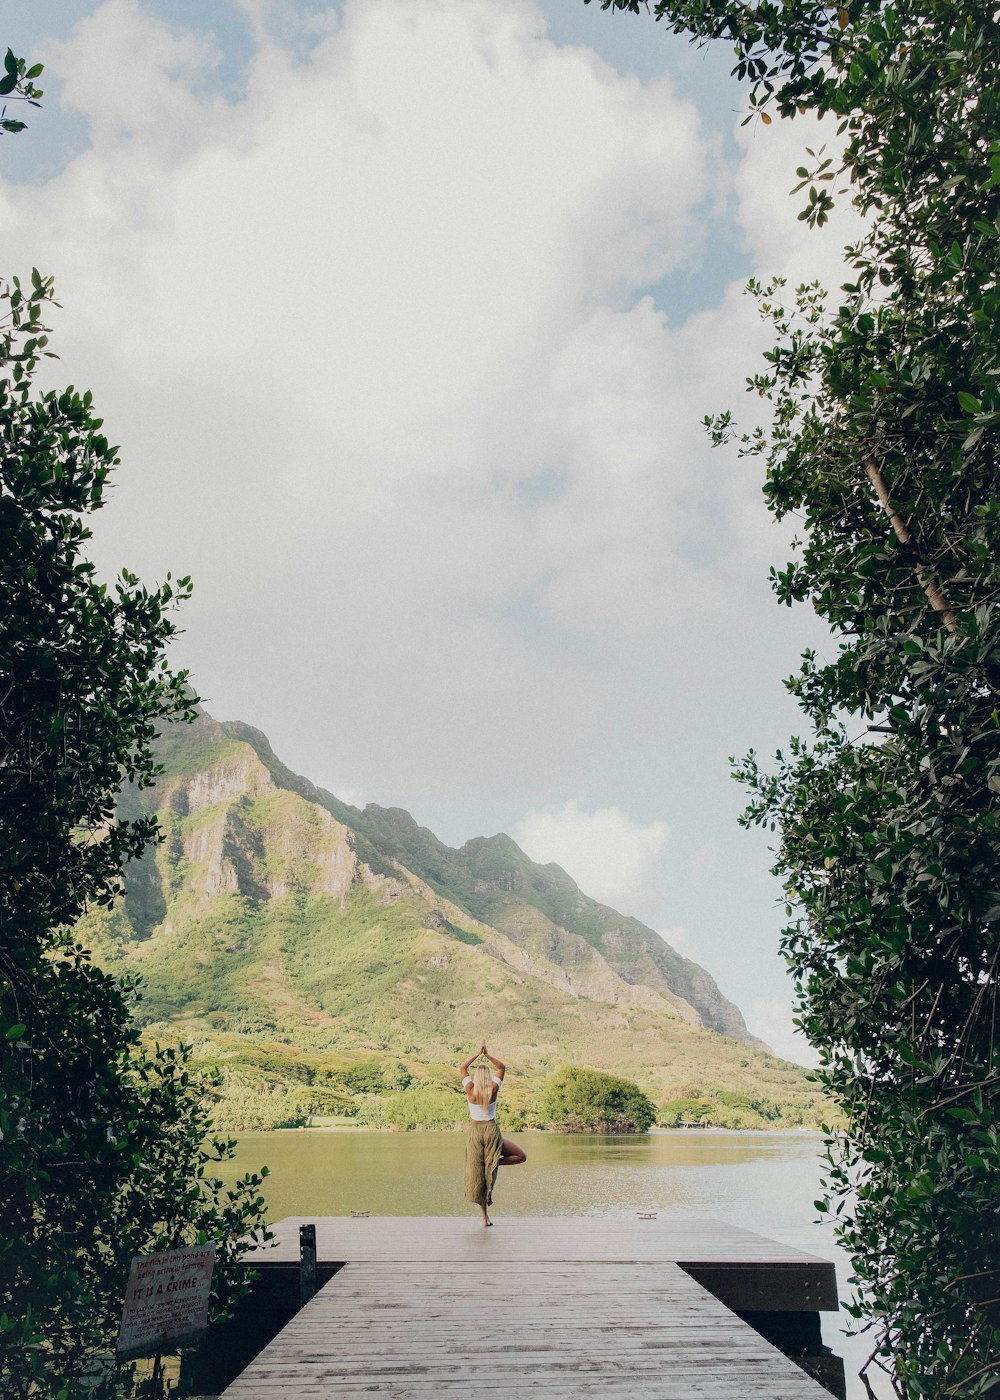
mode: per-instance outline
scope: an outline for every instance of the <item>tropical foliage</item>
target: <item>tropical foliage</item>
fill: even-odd
[[[114,1343],[130,1258],[136,1252],[207,1240],[220,1246],[213,1307],[223,1312],[242,1286],[239,1238],[262,1223],[261,1177],[252,1174],[226,1189],[212,1166],[231,1155],[232,1143],[212,1138],[201,1084],[183,1048],[143,1048],[130,1014],[138,996],[135,976],[116,977],[98,969],[70,930],[85,910],[109,907],[121,888],[122,866],[157,834],[154,820],[116,818],[115,805],[122,782],[145,785],[157,775],[150,745],[158,723],[187,715],[193,703],[182,672],[170,672],[162,653],[175,628],[167,610],[190,589],[186,579],[150,590],[126,572],[112,588],[98,582],[86,557],[87,517],[101,506],[116,458],[87,393],[36,390],[35,375],[49,339],[42,315],[52,299],[52,280],[33,271],[29,286],[14,278],[0,293],[0,665],[4,677],[0,714],[0,1191],[0,1321],[5,1395],[83,1395],[90,1356]]]
[[[698,1125],[730,1129],[790,1128],[810,1125],[801,1107],[759,1090],[737,1091],[720,1086],[696,1085],[692,1092],[661,1104],[657,1110],[657,1122],[663,1127],[678,1127]]]
[[[289,1043],[258,1044],[240,1036],[219,1033],[211,1039],[194,1040],[192,1067],[217,1082],[213,1121],[226,1132],[264,1131],[311,1122],[409,1130],[459,1128],[468,1121],[466,1098],[458,1086],[454,1062],[432,1062],[415,1056],[406,1063],[394,1058],[375,1059],[361,1051],[304,1049]],[[772,1070],[763,1059],[746,1062],[752,1077],[736,1090],[704,1076],[676,1079],[667,1095],[643,1091],[656,1106],[656,1123],[667,1128],[700,1125],[736,1129],[789,1129],[818,1126],[817,1103],[800,1091],[800,1073],[770,1056]],[[552,1077],[519,1057],[508,1075],[498,1109],[498,1120],[509,1130],[559,1127],[546,1107],[547,1086]],[[606,1076],[620,1084],[622,1077]]]
[[[771,406],[770,422],[741,436],[743,451],[765,459],[769,507],[804,520],[804,542],[773,581],[780,602],[809,600],[841,642],[833,661],[808,656],[789,686],[814,726],[811,742],[793,741],[767,774],[751,754],[740,772],[754,794],[747,818],[779,832],[778,863],[790,905],[784,948],[801,990],[801,1024],[822,1057],[821,1081],[848,1115],[847,1133],[830,1141],[829,1198],[863,1287],[856,1309],[877,1328],[877,1352],[902,1396],[978,1395],[992,1386],[1000,1369],[1000,1168],[997,975],[1000,958],[1000,629],[997,624],[1000,577],[1000,341],[1000,27],[994,7],[941,0],[853,0],[840,6],[797,0],[748,6],[736,0],[659,0],[655,17],[701,42],[720,37],[736,45],[736,75],[751,83],[751,106],[763,122],[804,111],[828,115],[843,142],[843,158],[814,153],[796,174],[808,200],[799,217],[817,226],[831,215],[840,178],[866,220],[866,234],[846,252],[848,280],[834,309],[818,287],[753,287],[777,335],[765,369],[748,383]],[[710,425],[719,441],[733,430],[726,413]],[[604,6],[639,11],[637,0],[603,0]]]
[[[714,1123],[752,1127],[818,1126],[830,1108],[798,1066],[694,1023],[691,1011],[666,998],[663,972],[651,961],[627,984],[588,940],[554,924],[532,901],[552,899],[552,869],[534,866],[507,837],[452,851],[401,811],[369,810],[367,837],[332,813],[358,823],[359,814],[282,768],[263,735],[237,723],[218,724],[201,711],[193,724],[169,727],[155,747],[165,770],[153,789],[123,794],[119,814],[155,813],[165,838],[128,869],[126,899],[110,909],[90,910],[76,932],[105,969],[142,975],[144,998],[138,1012],[147,1039],[192,1041],[200,1062],[225,1076],[219,1110],[228,1129],[259,1124],[261,1110],[414,1127],[463,1122],[464,1100],[408,1099],[409,1090],[455,1089],[454,1068],[463,1044],[498,1038],[512,1067],[517,1104],[505,1092],[503,1108],[510,1126],[539,1122],[534,1108],[541,1084],[562,1062],[577,1062],[634,1080],[656,1104],[703,1093],[712,1100]],[[493,925],[437,892],[429,869],[436,859],[456,893],[474,861],[480,910],[491,900]],[[417,877],[385,852],[396,831],[423,872]],[[695,983],[700,969],[688,962],[687,975]],[[739,1015],[724,1001],[717,1014]]]
[[[562,1068],[547,1081],[543,1088],[539,1110],[542,1117],[547,1123],[564,1131],[612,1133],[646,1132],[656,1119],[656,1108],[637,1085],[627,1080],[586,1068],[570,1066]]]
[[[298,1128],[304,1126],[310,1119],[310,1108],[301,1093],[282,1085],[270,1085],[254,1077],[230,1073],[221,1078],[219,1100],[212,1109],[212,1122],[217,1131],[238,1133],[272,1131],[285,1128]]]

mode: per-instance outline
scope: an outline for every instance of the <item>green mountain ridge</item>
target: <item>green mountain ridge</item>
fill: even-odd
[[[633,1078],[661,1105],[672,1101],[757,1102],[749,1116],[786,1123],[817,1121],[822,1101],[799,1068],[777,1059],[749,1033],[738,1009],[722,995],[710,975],[645,926],[586,896],[560,866],[535,864],[507,835],[474,838],[456,851],[399,808],[350,806],[284,767],[261,732],[239,722],[217,722],[202,711],[193,725],[168,727],[157,746],[164,772],[154,787],[122,793],[120,814],[156,811],[164,838],[126,872],[126,897],[113,910],[88,913],[80,929],[104,966],[141,973],[144,985],[143,1020],[155,1036],[183,1034],[205,1059],[271,1088],[294,1088],[316,1109],[352,1114],[393,1090],[405,1101],[453,1090],[455,1055],[483,1039],[496,1044],[512,1069],[510,1104],[529,1113],[532,1088],[559,1065],[573,1061]],[[452,1110],[435,1099],[437,1119]]]
[[[561,942],[563,957],[568,954],[566,934],[585,938],[626,983],[652,986],[673,1003],[686,1002],[704,1025],[745,1043],[763,1046],[747,1029],[741,1012],[723,996],[707,971],[675,951],[662,937],[646,926],[584,895],[572,878],[555,863],[542,866],[532,861],[507,834],[473,838],[456,851],[443,843],[403,809],[368,804],[362,812],[287,770],[276,758],[264,734],[246,725],[229,721],[222,728],[250,744],[278,783],[323,806],[390,861],[403,865],[474,916],[530,948],[533,940],[550,946],[531,949],[550,958]],[[543,930],[525,913],[532,908],[548,922]]]

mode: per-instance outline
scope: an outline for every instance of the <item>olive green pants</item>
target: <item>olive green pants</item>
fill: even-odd
[[[495,1121],[470,1121],[468,1131],[465,1164],[465,1200],[483,1206],[489,1206],[492,1202],[492,1195],[503,1149],[503,1139]]]

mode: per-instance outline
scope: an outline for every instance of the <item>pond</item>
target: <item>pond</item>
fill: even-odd
[[[831,1225],[818,1219],[813,1203],[819,1194],[822,1140],[815,1134],[678,1130],[635,1136],[596,1137],[527,1132],[515,1134],[529,1155],[525,1166],[501,1171],[495,1201],[495,1215],[629,1215],[646,1210],[720,1219],[835,1261],[842,1300],[849,1294],[849,1262],[835,1244]],[[472,1210],[463,1200],[464,1135],[459,1132],[400,1133],[310,1130],[248,1135],[240,1139],[230,1177],[266,1164],[272,1169],[267,1189],[270,1217],[346,1215],[355,1210],[378,1215],[453,1215]],[[824,1341],[845,1360],[850,1400],[864,1400],[866,1392],[855,1374],[872,1348],[866,1337],[845,1336],[846,1319],[823,1316]],[[889,1400],[892,1392],[884,1378],[870,1374],[876,1394]]]

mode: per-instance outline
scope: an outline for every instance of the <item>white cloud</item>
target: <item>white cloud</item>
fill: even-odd
[[[541,863],[555,862],[574,878],[585,893],[628,914],[638,915],[659,905],[662,898],[662,854],[670,833],[666,822],[636,823],[615,806],[587,812],[572,800],[559,809],[529,811],[514,830],[514,838],[531,858]]]
[[[793,1012],[787,999],[779,997],[757,997],[747,999],[742,1006],[749,1029],[773,1049],[776,1054],[793,1062],[811,1068],[817,1067],[819,1057],[804,1035],[793,1025]]]
[[[128,496],[129,520],[165,560],[176,547],[181,520],[196,531],[191,554],[203,587],[223,588],[233,545],[242,553],[241,585],[275,577],[304,526],[357,554],[359,533],[391,569],[408,555],[377,546],[401,506],[407,528],[440,525],[458,564],[470,535],[479,561],[486,532],[492,558],[479,590],[492,602],[525,579],[579,574],[579,555],[604,548],[589,512],[615,505],[618,521],[606,564],[614,569],[638,511],[644,480],[662,468],[673,415],[663,404],[662,323],[648,308],[614,314],[605,305],[617,287],[657,277],[677,259],[705,182],[694,113],[661,84],[641,89],[577,50],[562,52],[545,42],[531,5],[375,0],[348,6],[342,27],[297,68],[276,48],[262,48],[248,75],[248,99],[237,107],[197,93],[215,54],[204,42],[176,38],[133,0],[107,0],[56,57],[69,76],[67,94],[92,120],[94,147],[37,195],[22,190],[4,222],[10,254],[54,266],[69,313],[60,332],[65,360],[77,349],[145,480]],[[565,473],[567,490],[553,509],[530,512],[514,488],[523,479],[552,466]],[[127,78],[111,99],[95,77],[107,51],[128,53]],[[232,518],[227,550],[218,550],[217,508],[225,494],[250,505],[249,519]],[[170,473],[170,500],[155,484],[156,473]],[[153,519],[133,518],[153,497]]]
[[[71,42],[57,45],[47,66],[63,77],[62,103],[86,114],[96,149],[117,145],[157,161],[172,162],[200,140],[206,118],[225,119],[224,105],[195,97],[188,85],[211,73],[221,60],[217,47],[209,39],[189,33],[176,33],[148,13],[136,0],[107,0],[94,14],[81,18]],[[85,212],[92,216],[97,203]]]
[[[184,653],[210,698],[231,714],[247,708],[241,693],[265,691],[309,733],[350,731],[371,756],[373,790],[407,789],[389,735],[422,752],[438,783],[474,768],[487,781],[538,766],[539,750],[566,755],[604,722],[613,697],[607,676],[593,666],[595,645],[647,649],[672,628],[672,594],[699,588],[705,608],[719,584],[675,551],[692,519],[690,455],[698,432],[676,396],[685,368],[662,315],[647,302],[621,308],[622,289],[659,277],[681,257],[707,182],[695,111],[661,84],[624,79],[582,49],[560,50],[544,39],[541,17],[527,0],[356,0],[307,62],[297,64],[262,36],[241,103],[221,102],[204,81],[216,59],[211,44],[176,37],[133,0],[106,0],[54,57],[72,100],[94,120],[93,146],[45,187],[6,192],[0,222],[11,261],[58,271],[60,374],[91,385],[126,461],[96,541],[100,563],[194,574]],[[107,46],[129,53],[129,79],[111,105],[94,75]],[[589,652],[564,659],[517,622],[526,610],[548,631],[581,638]],[[546,692],[558,701],[547,717],[528,720],[523,697]],[[512,716],[508,741],[490,720],[495,710]],[[533,492],[538,479],[560,483],[548,496]],[[569,730],[557,698],[573,696]]]
[[[700,964],[704,962],[704,954],[696,948],[687,929],[679,924],[657,930],[661,937],[677,952],[690,960]]]
[[[838,117],[807,114],[765,125],[757,123],[741,128],[737,137],[746,156],[737,169],[735,180],[740,222],[762,273],[783,272],[791,286],[818,279],[835,293],[845,279],[840,260],[843,245],[856,241],[865,224],[842,191],[843,181],[822,181],[819,186],[835,197],[834,211],[823,232],[808,229],[796,216],[807,204],[807,188],[792,196],[792,188],[799,183],[797,168],[815,169],[821,159],[831,159],[830,171],[836,171],[846,142],[837,133]]]
[[[167,27],[137,0],[106,0],[45,63],[92,124],[92,146],[43,186],[0,186],[0,228],[9,268],[54,270],[63,311],[56,314],[54,381],[90,386],[124,463],[94,542],[100,565],[195,576],[178,651],[215,713],[260,724],[288,764],[334,790],[345,771],[365,793],[435,820],[462,805],[460,840],[526,809],[552,819],[552,794],[587,790],[601,806],[576,824],[599,832],[592,864],[570,873],[617,907],[660,910],[659,824],[635,825],[620,810],[662,810],[707,832],[724,806],[726,756],[783,731],[779,678],[815,630],[770,603],[765,569],[785,548],[760,503],[758,470],[708,449],[700,416],[742,401],[743,382],[766,335],[739,289],[680,327],[642,292],[715,237],[713,149],[669,84],[622,77],[586,50],[552,45],[532,0],[349,0],[306,58],[274,37],[291,7],[244,0],[258,44],[238,100],[219,95],[216,44]],[[744,136],[739,211],[762,269],[803,268],[816,244],[785,197],[805,128],[766,142]],[[712,970],[728,965],[722,909],[694,933]],[[740,944],[748,977],[761,961],[749,935]]]

